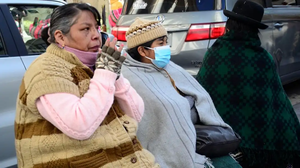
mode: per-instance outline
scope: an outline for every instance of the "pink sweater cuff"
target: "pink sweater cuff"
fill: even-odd
[[[107,70],[101,69],[97,69],[94,71],[94,75],[93,79],[106,85],[106,84],[110,85],[111,83],[115,83],[115,82],[117,78],[117,74]],[[113,79],[115,80],[112,80]]]

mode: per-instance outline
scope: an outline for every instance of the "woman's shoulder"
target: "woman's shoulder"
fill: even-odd
[[[180,66],[172,61],[171,60],[167,66],[169,69],[169,67],[174,68],[180,71],[181,71],[185,70]]]
[[[25,73],[25,76],[29,76],[27,75],[30,74],[41,74],[46,79],[47,77],[51,77],[55,76],[59,77],[60,76],[69,76],[70,71],[76,66],[59,57],[55,57],[53,54],[45,52],[39,56],[32,62],[28,68]],[[32,76],[32,75],[28,75],[30,76]]]
[[[179,65],[171,61],[169,61],[171,62],[167,65],[166,70],[173,78],[174,75],[178,76],[182,75],[187,76],[191,76],[189,72]]]
[[[37,57],[31,64],[28,69],[33,69],[31,68],[39,67],[40,70],[44,69],[44,67],[50,66],[54,64],[65,64],[63,59],[57,58],[55,58],[55,56],[53,54],[45,52],[45,53],[42,54]]]
[[[45,57],[45,55],[48,55],[44,53],[40,55],[35,59],[33,61],[28,68],[26,72],[31,71],[41,71],[43,66],[42,67],[42,63]]]
[[[121,72],[124,77],[131,83],[135,85],[139,85],[139,84],[143,83],[144,78],[146,74],[145,73],[142,69],[137,69],[139,68],[135,67],[134,68],[127,65],[122,65]]]

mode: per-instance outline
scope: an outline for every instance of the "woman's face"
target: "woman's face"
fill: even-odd
[[[144,57],[152,58],[150,59],[155,59],[155,54],[154,50],[151,50],[156,47],[165,46],[168,44],[167,39],[168,39],[167,36],[165,36],[160,38],[159,38],[154,41],[150,47],[151,48],[153,48],[151,49],[147,49],[147,48],[140,46],[138,49],[139,52],[141,56],[142,56],[141,61],[145,63],[151,63],[151,60],[150,60]]]
[[[98,29],[98,25],[94,16],[91,11],[82,11],[76,16],[78,17],[74,25],[70,28],[70,32],[66,35],[61,34],[57,39],[56,34],[55,32],[55,38],[58,43],[62,46],[66,46],[77,49],[83,51],[94,52],[98,52],[100,47],[102,43]]]

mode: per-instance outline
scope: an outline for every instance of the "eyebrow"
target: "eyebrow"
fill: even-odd
[[[166,36],[164,36],[159,38],[156,40],[164,41],[165,37],[167,41],[168,39],[168,37]]]
[[[84,25],[93,26],[92,24],[85,22],[80,25]],[[96,23],[94,24],[98,26],[98,24]]]

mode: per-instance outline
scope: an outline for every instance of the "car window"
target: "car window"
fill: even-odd
[[[54,8],[53,7],[45,6],[40,6],[10,5],[9,8],[12,16],[21,35],[29,55],[40,54],[46,51],[47,45],[42,39],[41,36],[41,32],[42,30],[50,25],[50,20],[51,12],[52,14]]]
[[[134,14],[146,14],[165,13],[188,12],[197,11],[205,11],[216,10],[220,10],[225,8],[225,0],[126,0],[124,4],[125,7],[123,12],[122,13],[127,15]]]
[[[3,40],[1,32],[0,33],[0,56],[5,55],[7,55],[6,49],[4,44],[4,40]]]

